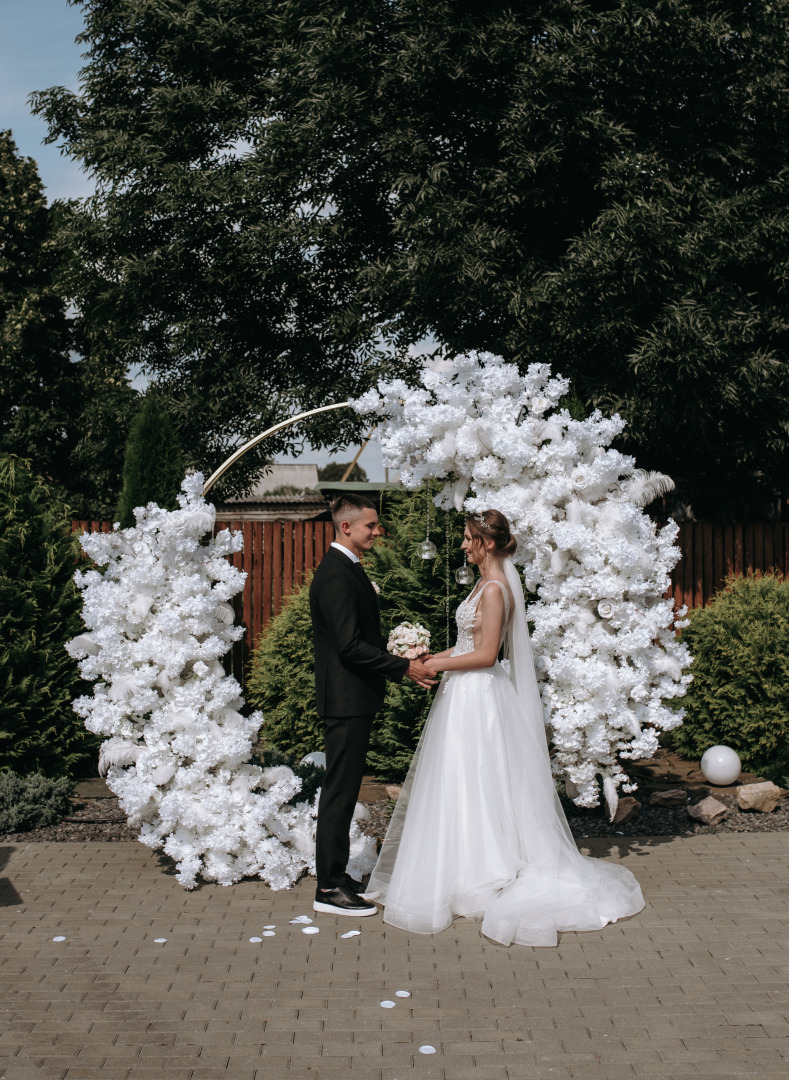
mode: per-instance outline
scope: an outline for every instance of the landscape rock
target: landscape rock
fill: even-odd
[[[629,796],[625,796],[619,800],[616,811],[612,819],[612,824],[618,824],[635,815],[641,809],[641,803],[633,797]]]
[[[391,800],[397,800],[401,792],[401,785],[386,785],[385,789],[388,796]]]
[[[685,806],[688,801],[688,795],[685,789],[679,788],[660,791],[653,792],[650,798],[650,806],[663,807]]]
[[[763,782],[741,786],[737,790],[737,798],[738,806],[743,810],[755,810],[770,814],[775,808],[781,796],[781,788],[770,782]]]
[[[688,814],[695,819],[706,825],[717,825],[725,818],[728,813],[728,807],[710,795],[698,803],[687,808]]]

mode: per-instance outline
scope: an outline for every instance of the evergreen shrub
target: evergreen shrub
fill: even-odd
[[[74,790],[74,782],[68,777],[49,778],[39,771],[23,777],[9,770],[0,770],[0,833],[21,832],[48,826],[61,820],[70,810],[70,799]]]
[[[449,522],[451,644],[455,640],[454,611],[467,590],[457,585],[453,573],[460,563],[459,552],[464,522],[462,514],[437,512],[431,504],[431,538],[440,552],[435,560],[423,561],[417,553],[417,546],[425,537],[426,491],[397,491],[385,494],[380,517],[386,533],[364,561],[368,576],[378,585],[384,638],[401,621],[419,622],[430,630],[432,651],[439,652],[447,647],[446,612],[446,527]],[[307,583],[292,594],[280,614],[272,620],[257,644],[246,689],[248,702],[264,713],[265,721],[260,737],[264,747],[277,749],[295,759],[324,746],[322,725],[315,704],[313,643]],[[407,679],[399,683],[388,682],[385,703],[374,724],[368,756],[368,769],[381,779],[397,781],[405,776],[433,699],[433,691],[426,691]]]
[[[691,669],[694,679],[681,703],[687,714],[682,726],[665,735],[662,741],[685,757],[698,758],[712,745],[730,745],[740,756],[744,768],[787,786],[789,782],[789,582],[779,575],[732,577],[708,606],[691,611],[688,626],[681,632],[694,658]]]
[[[132,527],[135,523],[133,509],[154,502],[163,509],[174,510],[178,508],[177,497],[185,469],[185,458],[176,430],[158,393],[150,389],[143,399],[138,413],[131,427],[127,442],[123,470],[123,486],[116,514],[122,528]]]
[[[80,597],[72,579],[80,551],[75,534],[70,533],[70,515],[54,499],[48,487],[32,473],[27,462],[8,454],[0,457],[0,766],[21,774],[38,770],[48,775],[80,775],[94,766],[99,740],[88,732],[72,708],[72,700],[86,691],[75,661],[65,651],[65,644],[82,630]]]

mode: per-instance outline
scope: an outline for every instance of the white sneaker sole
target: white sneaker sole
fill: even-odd
[[[313,910],[317,912],[339,915],[365,917],[377,914],[378,910],[377,906],[363,907],[352,909],[345,909],[331,904],[325,903],[315,900],[313,903]]]

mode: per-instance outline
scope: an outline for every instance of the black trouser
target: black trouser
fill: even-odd
[[[342,884],[349,856],[349,832],[364,773],[367,751],[373,715],[346,717],[324,717],[326,768],[319,801],[316,836],[316,874],[319,888],[330,889]]]

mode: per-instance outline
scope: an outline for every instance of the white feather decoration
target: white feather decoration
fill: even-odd
[[[657,498],[664,496],[675,488],[675,483],[670,477],[659,472],[636,469],[632,477],[621,485],[621,489],[628,499],[638,507],[645,507]]]

